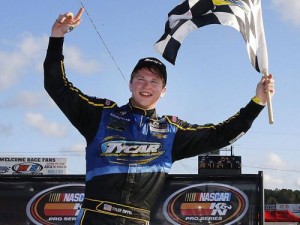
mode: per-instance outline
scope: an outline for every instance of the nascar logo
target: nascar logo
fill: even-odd
[[[179,190],[172,194],[164,203],[163,210],[164,215],[171,224],[181,225],[212,224],[218,225],[223,224],[230,225],[240,221],[246,213],[249,207],[248,197],[243,192],[236,188],[225,184],[207,183],[189,186]]]
[[[81,208],[82,203],[84,199],[84,184],[65,184],[63,185],[55,186],[37,193],[28,203],[26,209],[26,213],[31,222],[37,225],[73,225],[79,212]]]
[[[37,163],[36,163],[26,162],[28,163],[23,163],[17,164],[12,167],[12,170],[16,173],[31,174],[40,172],[43,168],[43,166]]]

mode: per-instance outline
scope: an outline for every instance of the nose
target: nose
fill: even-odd
[[[151,87],[151,82],[146,80],[143,82],[143,88],[147,89],[147,88]]]

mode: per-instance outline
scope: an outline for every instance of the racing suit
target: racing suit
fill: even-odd
[[[219,149],[232,143],[246,132],[263,107],[252,100],[236,114],[227,120],[217,125],[210,124],[202,125],[191,124],[173,116],[158,116],[155,110],[144,110],[134,107],[130,98],[128,104],[120,107],[114,102],[110,100],[87,96],[69,82],[65,74],[63,50],[64,38],[50,38],[47,53],[44,63],[44,81],[45,89],[70,121],[84,137],[87,143],[86,154],[86,181],[85,198],[79,215],[75,224],[88,225],[99,224],[103,225],[138,224],[149,224],[151,207],[154,203],[171,168],[172,163],[178,160],[214,150]]]

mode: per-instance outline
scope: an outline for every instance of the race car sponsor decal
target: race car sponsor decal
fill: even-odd
[[[100,156],[106,157],[111,163],[126,164],[144,164],[150,162],[158,157],[163,154],[162,147],[161,143],[151,142],[133,142],[120,140],[118,141],[110,141],[104,142],[101,146],[101,151]]]
[[[160,133],[164,133],[168,132],[168,127],[167,123],[163,123],[158,121],[151,121],[150,124],[150,131],[153,132]]]
[[[27,216],[34,224],[39,225],[73,225],[79,212],[81,208],[82,203],[84,199],[84,184],[65,184],[63,185],[55,186],[38,193],[29,201],[26,208],[26,212]]]
[[[171,224],[178,225],[220,225],[224,224],[229,225],[234,224],[240,221],[248,211],[249,205],[248,197],[240,190],[235,187],[223,184],[215,183],[206,183],[202,184],[192,185],[179,190],[174,193],[164,202],[163,209],[163,213],[166,218]]]
[[[12,174],[39,174],[39,173],[43,168],[44,167],[40,164],[36,163],[27,162],[25,163],[15,164],[12,168],[12,170],[15,172]]]
[[[111,113],[108,121],[107,126],[108,129],[112,129],[118,131],[125,131],[126,128],[130,122],[131,121],[130,118],[124,117],[128,113],[125,111],[121,111],[117,113]]]
[[[8,172],[9,171],[9,167],[5,166],[0,166],[0,174],[4,174]]]

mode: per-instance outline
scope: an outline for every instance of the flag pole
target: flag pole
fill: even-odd
[[[269,124],[273,124],[274,122],[273,111],[272,107],[272,103],[270,91],[268,91],[267,94],[267,106],[268,110]],[[263,74],[265,78],[265,79],[269,79],[268,76],[268,72],[269,71],[265,70],[264,69]]]

